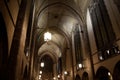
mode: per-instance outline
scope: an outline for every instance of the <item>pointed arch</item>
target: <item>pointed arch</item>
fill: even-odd
[[[99,67],[96,73],[96,76],[95,76],[97,80],[111,80],[112,75],[111,74],[109,70],[103,66],[102,66],[100,67]]]
[[[89,80],[89,77],[87,72],[84,72],[82,76],[82,80]]]
[[[118,61],[114,68],[113,75],[113,80],[120,80],[120,75],[119,77],[120,73],[120,61]]]
[[[80,76],[77,74],[75,78],[75,80],[81,80]]]

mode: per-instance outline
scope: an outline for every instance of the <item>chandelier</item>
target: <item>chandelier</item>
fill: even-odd
[[[44,32],[44,41],[47,41],[51,40],[52,37],[50,32],[46,32],[45,34]]]

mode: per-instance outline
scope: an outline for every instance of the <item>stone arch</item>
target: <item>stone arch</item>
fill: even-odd
[[[113,75],[113,80],[120,80],[120,61],[118,61],[114,68]]]
[[[106,68],[102,66],[100,67],[99,67],[96,73],[96,77],[95,75],[96,80],[111,80],[112,76],[109,70]]]
[[[42,56],[40,64],[41,64],[42,61],[44,63],[44,67],[41,67],[41,65],[39,65],[39,70],[43,72],[41,77],[43,80],[46,79],[52,79],[53,77],[54,72],[53,65],[54,67],[53,60],[51,57],[52,56],[50,56],[46,54],[47,55]]]
[[[81,80],[80,76],[77,74],[75,78],[75,80]]]
[[[82,76],[82,80],[89,80],[89,77],[87,72],[84,72]]]

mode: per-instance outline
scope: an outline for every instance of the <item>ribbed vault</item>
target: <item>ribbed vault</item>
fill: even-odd
[[[38,62],[39,62],[38,64],[40,64],[40,60],[41,61],[46,55],[49,56],[51,60],[52,58],[53,63],[58,63],[59,59],[65,55],[66,55],[68,49],[72,50],[72,36],[74,32],[74,28],[79,25],[79,26],[83,26],[83,19],[84,19],[82,15],[82,8],[80,8],[80,0],[36,0],[35,2],[34,15],[35,19],[34,20],[35,38],[35,46],[37,46],[36,52],[38,53],[35,55],[39,57],[36,60],[36,61],[39,60]],[[52,35],[52,39],[50,41],[46,42],[44,40],[43,36],[46,31],[49,31]],[[68,54],[71,56],[72,56],[71,54],[72,52]],[[46,63],[50,63],[49,61]],[[88,0],[84,0],[86,1]],[[64,60],[66,60],[65,58]],[[39,65],[35,65],[37,66]]]

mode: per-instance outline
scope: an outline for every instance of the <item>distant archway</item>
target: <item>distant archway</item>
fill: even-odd
[[[77,74],[75,78],[75,80],[81,80],[80,76]]]
[[[52,80],[54,75],[54,71],[53,68],[54,64],[52,63],[54,63],[52,58],[50,58],[52,57],[48,55],[44,55],[41,59],[39,67],[39,70],[43,72],[42,73],[41,79],[44,80]],[[44,66],[42,68],[41,63],[44,63]]]
[[[120,60],[115,66],[113,73],[113,80],[120,80]]]
[[[7,64],[8,54],[8,39],[7,32],[4,20],[1,12],[0,13],[0,80],[2,79],[2,80],[6,78],[7,69],[6,71],[7,68]]]
[[[89,80],[89,77],[87,72],[84,72],[82,76],[82,80]]]
[[[96,75],[96,80],[112,80],[112,76],[109,70],[102,66],[97,70]]]

